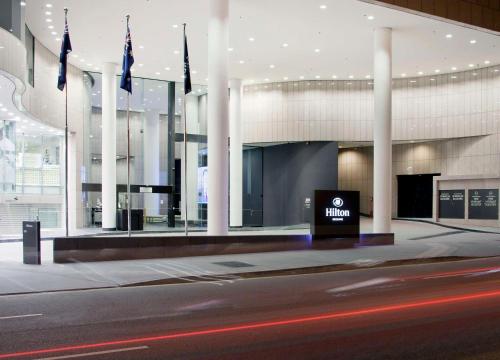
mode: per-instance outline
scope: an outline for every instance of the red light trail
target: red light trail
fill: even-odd
[[[318,321],[331,320],[340,318],[351,317],[403,310],[407,310],[424,307],[491,298],[500,297],[500,290],[496,291],[484,292],[457,296],[453,296],[428,300],[392,305],[381,306],[349,311],[338,312],[274,321],[236,325],[210,329],[181,332],[149,337],[143,337],[103,342],[59,347],[20,352],[0,354],[0,359],[40,355],[55,353],[88,349],[92,349],[120,345],[129,345],[133,344],[199,336],[236,332],[240,331],[291,325],[308,323]]]

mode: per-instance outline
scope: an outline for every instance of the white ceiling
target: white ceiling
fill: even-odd
[[[468,28],[355,0],[230,0],[230,47],[235,50],[228,52],[230,77],[243,79],[248,82],[281,81],[286,77],[290,80],[297,80],[303,75],[305,79],[330,78],[335,75],[340,79],[363,79],[372,73],[372,51],[373,29],[377,27],[393,27],[393,64],[394,76],[418,76],[419,71],[427,75],[439,69],[441,73],[456,71],[485,66],[485,61],[500,64],[500,37]],[[120,64],[125,33],[124,15],[130,14],[135,61],[134,76],[182,81],[182,23],[187,22],[190,57],[193,81],[200,84],[206,83],[207,71],[207,30],[208,0],[28,0],[26,7],[27,23],[37,38],[52,51],[58,55],[61,40],[55,40],[63,32],[63,7],[69,7],[69,28],[75,57],[71,57],[70,62],[85,70],[99,71],[103,62],[111,61]],[[327,5],[326,9],[321,9],[319,5]],[[368,15],[373,16],[374,20],[368,20]],[[52,8],[45,7],[48,2]],[[248,41],[251,36],[255,41]]]

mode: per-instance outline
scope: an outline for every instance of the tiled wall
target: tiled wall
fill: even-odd
[[[393,147],[393,172],[392,176],[393,192],[393,215],[396,215],[397,193],[397,185],[396,176],[406,174],[418,174],[441,173],[441,175],[500,175],[500,134],[493,135],[472,137],[395,145]],[[350,190],[359,190],[361,194],[361,212],[369,214],[371,209],[370,199],[373,194],[373,146],[366,147],[339,149],[339,189]]]
[[[295,141],[371,141],[373,130],[373,85],[371,80],[347,81],[318,80],[248,85],[244,87],[243,107],[244,143]],[[500,119],[500,66],[457,73],[393,80],[393,140],[414,140],[452,138],[492,134],[498,132]]]
[[[412,10],[421,12],[448,19],[475,26],[484,28],[495,31],[500,31],[500,0],[381,0],[377,1],[367,0],[362,0],[368,2],[382,3],[394,5]]]

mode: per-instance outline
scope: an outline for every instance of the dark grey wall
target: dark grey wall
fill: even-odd
[[[253,148],[251,149],[244,149],[243,154],[243,226],[263,226],[263,148]]]
[[[264,147],[263,155],[263,226],[279,226],[301,224],[309,221],[310,210],[304,207],[305,198],[312,198],[314,189],[337,189],[338,183],[338,146],[336,142],[312,142],[308,143],[295,143]]]
[[[0,0],[0,26],[6,30],[12,32],[16,37],[21,38],[21,27],[25,27],[22,21],[22,11],[19,0]]]

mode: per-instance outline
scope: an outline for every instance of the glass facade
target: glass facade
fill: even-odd
[[[130,184],[135,185],[149,185],[172,186],[173,194],[157,193],[131,193],[131,209],[143,209],[145,230],[165,230],[175,225],[179,227],[183,226],[184,213],[181,196],[184,156],[183,136],[184,130],[184,112],[186,108],[188,137],[187,173],[188,199],[188,219],[191,225],[203,225],[206,209],[206,202],[198,196],[198,189],[204,186],[199,184],[205,178],[202,176],[206,155],[206,87],[195,86],[192,94],[184,97],[182,83],[174,83],[151,79],[133,78],[133,92],[128,100],[126,92],[119,88],[120,77],[117,76],[116,174],[117,192],[117,209],[126,208],[127,161],[127,100],[130,106]],[[99,189],[101,182],[102,142],[107,140],[102,138],[102,75],[98,73],[86,73],[85,81],[90,101],[89,108],[86,112],[84,128],[84,167],[82,182],[87,190],[82,192],[83,204],[83,227],[101,227],[101,197]],[[169,108],[173,108],[174,132],[169,137],[168,114]],[[173,209],[176,222],[168,224],[169,209]],[[174,155],[169,157],[169,144],[172,140],[176,144],[172,147]],[[169,181],[169,168],[171,172]],[[173,90],[173,94],[168,93]]]

